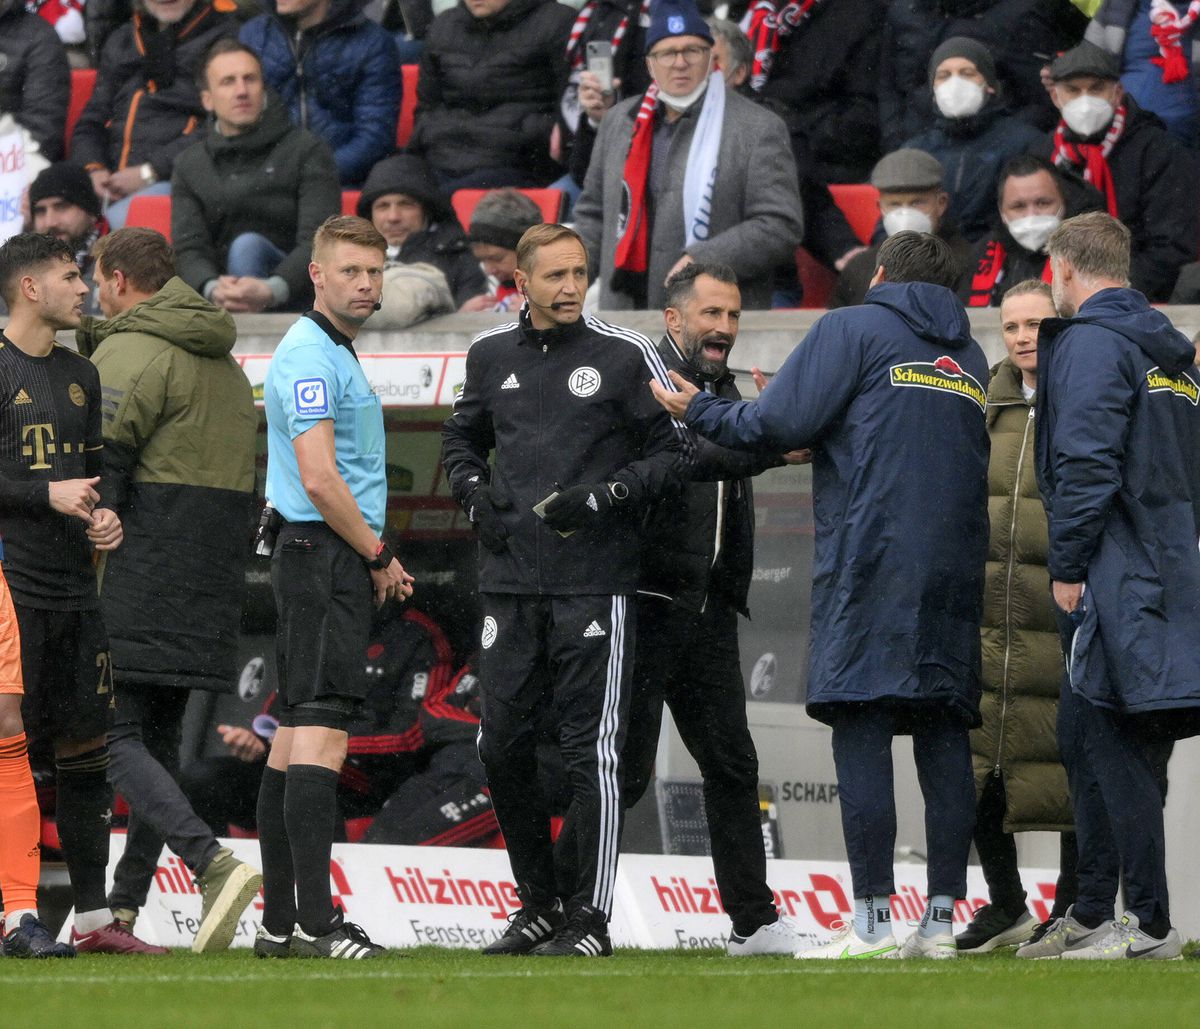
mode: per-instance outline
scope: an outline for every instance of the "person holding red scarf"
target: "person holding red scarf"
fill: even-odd
[[[1131,284],[1152,302],[1166,302],[1182,265],[1195,258],[1200,238],[1200,209],[1195,200],[1196,165],[1194,156],[1167,132],[1158,116],[1144,110],[1121,86],[1118,60],[1104,50],[1086,41],[1058,57],[1050,66],[1053,99],[1062,117],[1050,136],[1033,150],[1046,157],[1065,175],[1087,183],[1102,194],[1107,212],[1124,223],[1132,234]]]

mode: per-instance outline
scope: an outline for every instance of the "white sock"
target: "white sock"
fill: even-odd
[[[74,928],[78,934],[85,935],[102,928],[113,921],[113,916],[111,910],[107,908],[92,911],[75,913]]]
[[[27,914],[33,915],[36,919],[38,912],[34,909],[20,909],[11,912],[7,912],[4,917],[4,931],[7,933],[11,932],[18,928],[21,920]]]
[[[889,895],[868,896],[855,899],[854,925],[857,936],[864,941],[872,942],[884,939],[891,934],[891,912]]]
[[[952,932],[952,923],[954,904],[954,898],[948,895],[935,895],[929,897],[926,909],[920,922],[919,933],[922,937],[932,937]]]

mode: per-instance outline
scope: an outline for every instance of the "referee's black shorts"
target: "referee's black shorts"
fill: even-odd
[[[324,522],[286,523],[279,532],[272,560],[272,582],[277,611],[277,659],[282,727],[317,726],[344,729],[357,717],[368,688],[364,665],[374,605],[373,581],[364,560]]]

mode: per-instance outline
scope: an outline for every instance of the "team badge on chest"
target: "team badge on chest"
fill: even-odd
[[[599,372],[593,368],[587,366],[578,368],[572,372],[568,380],[568,387],[571,393],[577,397],[586,398],[592,396],[599,390],[601,383],[601,377]]]

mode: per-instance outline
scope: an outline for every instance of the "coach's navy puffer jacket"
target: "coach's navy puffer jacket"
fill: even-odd
[[[1049,573],[1055,581],[1087,583],[1068,660],[1073,690],[1098,705],[1132,713],[1200,706],[1200,381],[1193,345],[1135,290],[1102,289],[1081,306],[1076,318],[1043,321],[1039,337],[1037,413],[1038,481],[1049,516]]]
[[[779,453],[801,446],[813,448],[813,505],[815,528],[808,708],[813,717],[830,722],[840,704],[867,701],[931,703],[951,710],[970,726],[979,724],[981,611],[988,536],[987,475],[990,448],[985,419],[988,364],[952,291],[926,283],[883,284],[868,291],[863,305],[833,311],[819,320],[756,401],[736,403],[703,392],[691,400],[685,421],[693,430],[721,445]]]
[[[391,35],[363,14],[363,0],[333,0],[326,20],[297,36],[294,20],[276,14],[274,0],[264,0],[267,12],[249,21],[242,29],[239,38],[261,56],[265,82],[285,100],[293,122],[324,138],[334,152],[342,186],[359,185],[375,163],[394,150],[401,95],[399,55]]]

